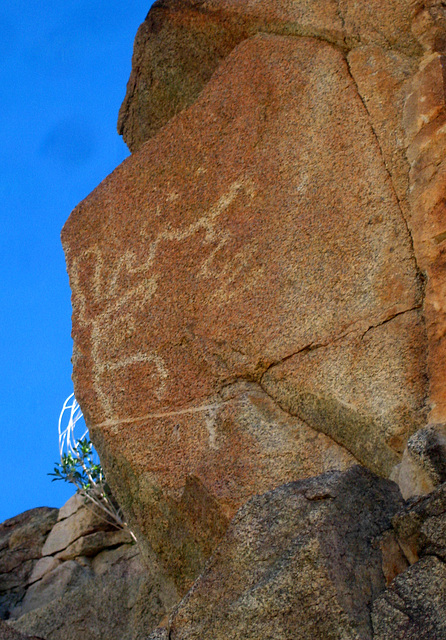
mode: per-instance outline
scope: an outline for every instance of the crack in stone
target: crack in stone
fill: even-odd
[[[421,310],[423,307],[422,303],[409,309],[395,313],[381,322],[375,325],[370,326],[361,336],[361,341],[367,333],[372,330],[380,327],[390,322],[396,318],[410,312],[417,310]]]
[[[345,25],[345,19],[341,10],[340,1],[341,0],[335,0],[336,2],[337,7],[336,12],[340,20],[341,24],[343,39],[344,44],[347,50],[349,50],[349,47],[347,41],[347,37]]]
[[[354,452],[349,449],[345,443],[338,441],[332,434],[328,434],[314,426],[310,425],[299,413],[292,413],[289,409],[285,408],[279,400],[270,394],[266,388],[259,381],[259,386],[261,389],[275,405],[285,413],[290,416],[297,419],[304,425],[309,429],[318,434],[322,435],[351,455],[357,464],[362,464],[357,458]]]
[[[323,347],[329,346],[351,335],[359,335],[361,341],[367,333],[372,330],[380,327],[400,316],[422,308],[421,304],[396,313],[382,321],[374,325],[369,326],[361,335],[354,331],[347,332],[336,338],[325,343],[311,343],[298,351],[288,355],[280,360],[269,365],[262,374],[258,382],[259,386],[266,395],[283,411],[288,415],[298,418],[301,422],[314,431],[322,434],[329,438],[335,443],[346,451],[357,461],[357,455],[344,443],[335,438],[333,434],[328,434],[314,426],[309,424],[299,413],[293,413],[288,409],[276,398],[270,394],[264,383],[264,378],[267,373],[274,368],[280,365],[301,353],[308,352]]]
[[[397,317],[416,310],[422,309],[424,305],[420,304],[412,307],[395,313],[375,324],[368,326],[367,329],[360,334],[357,329],[353,329],[350,331],[346,331],[338,336],[324,342],[313,342],[306,345],[300,349],[292,353],[287,355],[280,359],[269,364],[261,373],[258,381],[260,385],[262,385],[264,376],[272,369],[281,365],[292,358],[300,354],[312,351],[321,348],[330,346],[350,336],[359,335],[361,340],[362,340],[367,333],[372,330],[383,326]]]
[[[357,94],[361,101],[367,114],[370,127],[376,141],[381,157],[383,165],[387,173],[390,185],[395,198],[410,241],[412,256],[415,266],[416,271],[419,276],[422,272],[418,265],[414,245],[413,237],[407,220],[403,210],[402,203],[399,197],[394,183],[392,174],[386,160],[385,155],[380,142],[379,137],[374,127],[372,118],[367,106],[366,102],[361,93],[358,85],[352,71],[348,58],[346,56],[346,66],[349,74],[356,89]],[[424,302],[424,289],[422,289],[422,298]]]
[[[373,125],[372,117],[367,107],[365,99],[362,96],[349,63],[348,57],[346,57],[346,65],[350,76],[356,88],[357,93],[362,103],[367,114],[369,123],[379,149],[383,164],[387,172],[390,184],[398,205],[399,210],[409,238],[412,256],[418,278],[421,301],[419,305],[410,310],[418,309],[423,310],[425,302],[427,278],[425,273],[421,269],[418,262],[414,244],[414,239],[410,228],[409,223],[404,214],[403,208],[395,186],[391,172],[386,162],[385,156],[378,136]],[[424,405],[428,406],[430,394],[428,390],[425,392]],[[407,157],[407,149],[406,156],[409,168],[408,176],[410,181],[410,176],[413,165]],[[362,340],[367,332],[375,327],[370,327],[362,334]],[[428,381],[429,379],[426,366],[425,368],[425,376]],[[394,318],[389,318],[381,324],[389,321]],[[393,316],[401,315],[401,311]],[[429,352],[430,346],[428,342],[427,348]]]
[[[258,381],[242,377],[238,377],[237,379],[221,387],[219,394],[226,389],[233,386],[238,383],[247,383],[251,385],[256,385],[273,403],[277,407],[288,416],[298,419],[306,428],[319,435],[320,434],[350,454],[357,464],[361,464],[354,453],[342,442],[337,441],[331,434],[328,434],[314,426],[310,425],[305,419],[298,414],[293,413],[288,409],[282,405],[280,401],[269,393],[260,380]],[[226,402],[222,402],[222,404],[227,404],[234,401],[237,397],[236,395]],[[291,354],[282,360],[284,361],[292,357],[297,354]],[[273,364],[266,370],[268,370],[273,366],[278,366]],[[296,353],[299,353],[305,350],[305,347],[304,349]]]

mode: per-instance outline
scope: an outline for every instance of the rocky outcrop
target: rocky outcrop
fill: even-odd
[[[151,634],[149,640],[247,639],[270,638],[363,640],[442,640],[446,635],[446,597],[445,548],[446,485],[442,485],[429,496],[411,500],[403,506],[396,485],[378,478],[364,469],[354,467],[345,473],[331,472],[317,478],[288,484],[250,500],[236,515],[217,551],[196,583],[172,614],[168,623]]]
[[[88,639],[169,640],[286,638],[316,640],[441,640],[446,634],[446,541],[446,483],[429,495],[403,502],[396,484],[375,475],[363,467],[355,466],[344,472],[332,471],[315,478],[292,482],[250,499],[236,514],[217,549],[188,593],[177,606],[171,592],[169,602],[161,571],[152,565],[150,576],[142,565],[138,548],[128,542],[106,547],[95,553],[60,562],[57,569],[38,566],[52,556],[44,556],[35,567],[33,582],[28,586],[22,603],[12,611],[7,626],[0,621],[0,640],[27,640],[19,631],[48,640],[75,640],[88,629]],[[78,522],[85,521],[84,504],[75,497],[62,509],[60,522],[72,520],[73,531],[83,535]]]
[[[435,556],[446,562],[446,484],[443,484],[427,496],[415,498],[409,501],[404,510],[397,514],[392,522],[400,546],[411,564],[417,562],[419,558],[429,555]]]
[[[376,601],[373,611],[374,640],[440,640],[446,636],[446,618],[445,614],[446,594],[446,568],[443,562],[434,557],[429,557],[421,560],[395,579],[390,589]]]
[[[156,3],[141,27],[135,42],[134,62],[126,97],[121,109],[118,128],[133,152],[181,109],[194,102],[223,58],[240,42],[258,32],[299,36],[310,36],[328,41],[345,52],[351,72],[368,113],[396,193],[412,235],[418,266],[426,278],[425,315],[429,340],[428,363],[430,390],[431,422],[443,426],[446,420],[446,397],[443,381],[446,360],[443,246],[444,241],[444,123],[445,119],[444,54],[446,47],[446,10],[441,0],[406,0],[398,2],[347,0],[327,2],[285,1],[239,3],[232,0],[173,0]],[[217,32],[219,45],[218,55],[200,55],[199,43]],[[195,70],[200,59],[200,74]],[[215,22],[221,26],[216,31]]]
[[[4,562],[11,566],[9,580],[1,580],[3,600],[2,618],[8,620],[8,626],[1,626],[0,633],[5,633],[5,640],[22,638],[19,632],[51,640],[78,640],[88,627],[88,640],[102,640],[106,638],[119,638],[123,640],[145,640],[148,630],[154,627],[174,602],[166,594],[165,584],[160,582],[157,573],[149,573],[141,558],[139,550],[127,532],[117,530],[103,518],[101,512],[86,505],[82,497],[75,494],[61,510],[37,509],[7,521],[0,527],[9,529],[10,548],[3,556]],[[25,575],[20,565],[12,567],[11,562],[15,557],[11,540],[19,541],[22,554],[34,556],[32,570]],[[37,531],[45,531],[45,536],[38,546]],[[45,528],[42,523],[45,517],[51,524]]]
[[[446,481],[446,437],[444,433],[443,425],[429,425],[414,434],[408,441],[407,446],[404,452],[401,464],[396,467],[392,475],[393,479],[397,481],[405,498],[415,495],[422,495],[427,494],[440,484]]]
[[[396,480],[405,498],[429,493],[446,480],[446,394],[443,379],[446,360],[444,261],[444,164],[446,11],[443,0],[248,0],[158,0],[137,34],[131,78],[118,126],[134,153],[73,211],[62,234],[73,296],[74,387],[111,485],[141,543],[145,559],[156,568],[163,611],[194,585],[164,628],[157,629],[152,638],[254,637],[283,637],[404,638],[444,636],[442,612],[444,588],[443,524],[431,503],[409,503],[389,526],[390,513],[398,501],[390,483],[350,468],[358,462],[382,477]],[[49,562],[78,563],[79,554],[94,555],[111,532],[90,530],[82,536],[68,535],[62,521],[52,532],[37,570],[50,573],[60,569]],[[360,489],[306,503],[300,492],[308,478],[330,471],[314,484],[356,478]],[[291,535],[280,508],[299,501],[308,549],[296,522]],[[369,513],[370,532],[360,527],[362,514],[330,527],[338,507],[346,514],[350,498],[356,504],[351,513]],[[355,578],[358,565],[371,569],[363,581]],[[299,583],[305,562],[315,575]],[[286,610],[289,621],[306,618],[302,628],[283,620]],[[267,553],[278,562],[272,567],[261,558]],[[325,539],[332,543],[332,557],[324,551]],[[257,529],[271,532],[258,541]],[[369,484],[383,488],[371,496]]]
[[[147,631],[156,625],[165,612],[156,589],[148,577],[137,550],[121,547],[116,550],[104,550],[90,563],[84,568],[85,572],[82,579],[67,581],[61,580],[60,575],[54,578],[56,587],[48,599],[48,591],[39,593],[39,605],[10,623],[14,628],[27,633],[36,633],[48,640],[76,640],[88,629],[88,640],[105,640],[109,638],[117,638],[127,640],[145,640]],[[70,564],[77,561],[67,561],[63,566],[67,567],[67,571],[72,571]]]
[[[45,541],[56,521],[58,516],[58,509],[36,508],[25,512],[0,524],[0,619],[6,618],[11,610],[21,602],[36,566],[40,559]]]
[[[306,640],[367,640],[372,638],[370,611],[373,600],[383,591],[385,584],[382,568],[382,556],[376,540],[390,525],[391,518],[401,506],[401,498],[396,485],[381,479],[358,466],[344,473],[330,472],[317,478],[291,483],[252,499],[237,514],[216,553],[194,586],[173,613],[165,636],[173,640],[194,640],[212,638],[216,640],[256,640],[263,638]]]
[[[226,56],[195,102],[176,116],[97,188],[72,214],[62,233],[73,293],[74,376],[76,392],[115,491],[150,553],[161,559],[182,593],[199,573],[234,513],[250,497],[287,481],[318,474],[330,468],[342,469],[356,461],[387,477],[401,461],[408,437],[427,422],[426,337],[423,311],[423,289],[406,217],[403,145],[391,122],[400,122],[405,87],[417,65],[412,58],[421,50],[410,30],[411,10],[393,5],[378,17],[359,3],[345,3],[332,16],[341,31],[342,48],[334,28],[295,35],[259,34],[245,39]],[[157,4],[146,24],[159,35],[162,24],[185,33],[181,3]],[[398,98],[392,108],[382,108],[374,87],[377,72],[391,80],[381,91],[382,99],[396,91]],[[192,12],[203,19],[214,10],[198,2]],[[311,4],[285,3],[289,10],[307,9]],[[369,47],[375,47],[372,72],[367,65]],[[322,13],[312,2],[314,24]],[[374,30],[373,20],[384,21]]]
[[[375,640],[439,640],[446,637],[446,487],[444,483],[428,496],[411,500],[393,519],[393,531],[400,549],[405,555],[411,566],[397,575],[389,587],[374,603],[372,616]]]
[[[433,406],[431,414],[431,421],[443,425],[446,421],[446,393],[444,383],[444,372],[446,364],[446,350],[445,327],[446,316],[445,277],[446,270],[445,253],[446,232],[445,227],[445,193],[446,183],[445,144],[446,100],[445,67],[446,59],[442,51],[434,50],[429,42],[417,73],[413,78],[405,106],[404,121],[406,132],[407,155],[410,165],[409,177],[411,210],[413,214],[411,225],[415,250],[420,267],[426,275],[425,316],[429,342],[428,370],[430,382],[430,393]],[[446,23],[446,8],[440,2],[434,3],[443,16]],[[446,433],[444,426],[441,432]]]
[[[119,114],[118,130],[123,136],[131,151],[135,151],[175,115],[195,101],[221,62],[243,40],[258,33],[311,37],[326,41],[345,51],[355,48],[365,48],[371,45],[383,53],[390,48],[403,55],[405,61],[419,51],[420,46],[411,30],[411,19],[417,4],[408,0],[396,2],[353,0],[257,0],[246,2],[235,0],[157,0],[139,30],[135,40],[132,71],[127,88],[127,93]]]

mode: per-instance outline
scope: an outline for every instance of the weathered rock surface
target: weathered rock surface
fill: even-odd
[[[446,484],[443,484],[428,495],[409,500],[401,511],[394,516],[392,523],[392,530],[388,532],[393,538],[411,566],[406,569],[399,560],[399,568],[395,573],[395,578],[384,593],[378,597],[373,606],[373,626],[375,640],[440,640],[446,636]],[[393,552],[393,557],[397,558],[397,548]]]
[[[354,47],[347,56],[349,67],[367,111],[386,166],[392,179],[392,184],[405,218],[410,220],[410,207],[408,201],[409,171],[409,163],[406,156],[406,139],[403,121],[404,106],[413,76],[417,69],[418,59],[394,49],[384,48],[376,44]]]
[[[12,629],[51,640],[79,640],[88,628],[88,640],[108,640],[113,637],[122,640],[145,640],[150,630],[156,626],[175,600],[154,567],[150,573],[142,561],[138,547],[134,545],[128,532],[111,530],[109,524],[105,525],[100,513],[92,511],[81,496],[75,495],[60,509],[57,523],[57,510],[37,509],[0,524],[0,530],[7,531],[7,540],[11,549],[2,554],[3,565],[9,560],[9,581],[3,583],[2,602],[2,618],[7,618],[11,635],[17,632]],[[21,565],[12,566],[14,542],[20,545],[22,557],[33,557],[31,570],[24,574]],[[52,556],[48,553],[49,545],[42,556],[45,538],[52,544]],[[51,537],[59,542],[63,539],[65,548],[51,542]],[[46,536],[39,541],[38,533],[43,531]]]
[[[442,485],[426,496],[415,498],[409,501],[404,509],[394,517],[393,527],[401,547],[411,564],[426,555],[434,555],[446,562],[446,483]]]
[[[83,636],[91,640],[107,640],[113,638],[121,640],[145,640],[151,628],[155,627],[159,620],[165,613],[162,603],[136,548],[128,547],[124,550],[122,546],[117,551],[103,551],[100,561],[109,563],[107,570],[102,573],[91,566],[87,569],[91,572],[90,579],[86,579],[80,584],[67,590],[61,589],[58,597],[50,599],[46,604],[23,615],[17,620],[11,623],[14,628],[24,632],[38,634],[49,640],[76,640]]]
[[[399,485],[404,499],[416,495],[422,495],[430,493],[437,486],[446,481],[446,436],[444,430],[444,425],[430,425],[418,431],[408,440],[401,464],[396,466],[391,476]]]
[[[267,371],[262,379],[262,386],[291,414],[300,416],[306,423],[317,430],[328,434],[345,447],[370,468],[385,475],[398,462],[406,444],[408,424],[421,426],[420,397],[419,392],[423,387],[423,371],[420,365],[424,357],[424,325],[418,311],[412,311],[395,317],[384,324],[366,332],[342,338],[326,346],[302,351]],[[414,340],[403,343],[400,338],[406,334],[411,334]]]
[[[293,479],[326,471],[323,449],[331,449],[332,467],[343,468],[355,459],[387,475],[399,460],[408,436],[425,422],[424,330],[417,311],[423,301],[410,236],[366,111],[343,55],[334,46],[315,39],[260,35],[242,42],[224,61],[195,104],[177,116],[157,136],[118,168],[71,216],[62,233],[73,293],[74,374],[76,391],[116,493],[132,521],[184,590],[198,573],[236,510],[248,497]],[[270,444],[245,417],[251,403],[257,409],[261,388],[271,396],[268,421],[280,446],[269,456]],[[299,420],[294,455],[290,449],[290,436],[282,440],[274,423],[284,424],[283,407]],[[321,348],[329,353],[312,388],[301,393],[301,383]],[[287,360],[303,362],[300,376],[266,385]],[[247,380],[258,389],[253,396],[239,393],[236,380]],[[314,439],[321,441],[302,462],[302,441]],[[196,503],[192,524],[187,521],[183,502]],[[352,403],[351,375],[357,381],[361,402]],[[288,408],[295,394],[307,395],[303,407]],[[338,341],[346,344],[341,368],[335,351]],[[209,527],[207,510],[197,508],[204,501],[213,508],[213,524]],[[190,493],[191,478],[200,491]],[[330,441],[315,435],[322,430]]]
[[[44,640],[35,636],[26,636],[15,630],[1,620],[0,621],[0,640]]]
[[[228,16],[219,11],[215,13],[203,12],[197,3],[187,2],[180,7],[180,3],[172,1],[158,2],[153,6],[146,20],[139,29],[135,40],[132,73],[128,84],[126,98],[121,108],[118,123],[118,130],[124,137],[131,150],[135,150],[173,116],[194,101],[221,61],[248,33],[245,25],[234,20],[228,20]]]
[[[256,33],[286,34],[294,37],[311,36],[331,43],[345,54],[351,74],[366,109],[395,193],[411,234],[418,268],[425,283],[423,318],[426,322],[428,348],[425,354],[429,386],[426,408],[441,437],[446,438],[446,393],[443,380],[446,363],[446,322],[444,245],[445,239],[444,218],[444,124],[446,116],[444,81],[444,56],[446,49],[446,9],[442,0],[404,0],[400,2],[349,0],[318,1],[258,0],[240,3],[236,0],[168,0],[156,3],[141,28],[135,43],[133,68],[126,97],[121,109],[118,127],[132,151],[137,149],[182,109],[194,102],[220,64],[240,42]],[[410,459],[403,474],[402,487],[407,496],[430,490],[431,482],[424,469]],[[203,51],[200,46],[215,37],[213,45]]]
[[[235,0],[158,0],[153,6],[135,39],[132,73],[128,84],[126,97],[120,111],[118,129],[131,150],[135,151],[177,113],[194,102],[221,62],[241,41],[257,33],[314,37],[329,41],[344,50],[369,45],[388,50],[390,46],[407,57],[419,51],[420,46],[411,29],[411,19],[415,11],[415,3],[410,0],[395,2],[352,0],[253,0],[246,2]]]
[[[371,603],[385,588],[380,549],[375,541],[390,524],[391,518],[402,503],[397,486],[374,475],[360,466],[344,472],[330,472],[317,478],[287,484],[263,495],[252,498],[238,513],[214,556],[191,590],[174,611],[165,636],[173,640],[195,640],[209,638],[216,640],[256,640],[265,638],[303,640],[365,640],[373,638],[370,617]]]
[[[446,637],[446,565],[436,557],[425,557],[404,572],[397,576],[391,586],[374,604],[373,613],[374,640],[441,640]]]
[[[11,611],[11,618],[18,618],[30,611],[37,609],[58,598],[65,593],[69,592],[78,586],[89,581],[91,574],[88,567],[79,562],[73,560],[62,563],[47,573],[40,579],[29,586],[21,603]]]
[[[90,505],[86,504],[84,500],[80,495],[76,494],[69,500],[62,516],[59,514],[58,520],[52,529],[46,540],[42,550],[42,556],[51,556],[63,551],[72,546],[81,538],[100,531],[107,531],[116,530],[111,523],[100,513]],[[70,514],[65,517],[65,513]],[[68,504],[72,501],[72,505]]]
[[[34,569],[41,556],[43,546],[48,535],[55,523],[58,515],[58,509],[42,508],[36,508],[25,512],[0,524],[0,618],[6,617],[8,611],[14,608],[22,599]]]
[[[134,153],[76,209],[62,231],[73,296],[74,386],[111,484],[158,575],[124,592],[123,601],[144,603],[144,614],[129,604],[124,625],[109,632],[122,638],[133,614],[134,639],[150,637],[175,640],[248,638],[437,639],[446,637],[445,502],[446,459],[445,130],[446,7],[442,0],[157,0],[137,35],[132,73],[117,125]],[[101,545],[122,545],[116,532],[88,530],[84,513],[69,505],[45,545],[44,558],[32,568],[19,624],[58,640],[48,626],[63,606],[69,613],[74,635],[82,625],[67,593],[36,609],[32,603],[72,567],[84,580],[68,589],[94,618],[92,637],[98,638],[107,606],[90,589],[98,578],[105,590],[126,580],[128,562],[98,566]],[[411,499],[389,524],[401,504],[392,484],[352,465],[358,462],[398,483],[405,498],[430,493],[426,498]],[[162,612],[192,585],[213,553],[212,559],[167,623]],[[330,469],[338,470],[313,480],[302,480]],[[66,523],[79,521],[77,534]]]
[[[411,224],[414,246],[420,267],[426,275],[425,312],[426,325],[429,342],[428,369],[432,410],[430,417],[431,422],[442,426],[442,434],[446,436],[446,392],[444,382],[444,372],[446,365],[446,303],[445,288],[446,284],[445,217],[446,164],[445,155],[446,89],[445,78],[446,60],[444,52],[432,51],[429,47],[420,63],[419,69],[413,78],[406,101],[403,121],[406,134],[407,157],[410,163],[409,182],[410,203],[412,215]],[[446,22],[446,7],[437,4]]]

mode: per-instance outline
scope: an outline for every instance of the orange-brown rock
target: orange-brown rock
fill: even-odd
[[[242,22],[231,20],[220,12],[214,14],[201,10],[200,2],[188,1],[181,3],[174,0],[157,0],[135,37],[132,71],[128,84],[126,96],[119,115],[118,128],[132,151],[137,149],[174,115],[193,102],[220,62],[240,41],[247,37],[247,28]]]
[[[162,559],[182,592],[191,583],[227,526],[228,520],[247,498],[292,479],[314,475],[329,468],[345,468],[356,459],[386,475],[399,460],[407,438],[423,422],[425,414],[425,336],[421,316],[422,292],[409,231],[367,112],[342,52],[322,39],[261,34],[243,41],[226,57],[195,103],[180,113],[98,187],[72,214],[62,233],[73,293],[74,385],[111,482],[133,524],[148,542],[147,550]],[[349,24],[359,20],[360,12],[350,9]],[[315,4],[283,3],[289,9]]]
[[[426,53],[414,78],[405,103],[404,123],[406,130],[407,156],[410,163],[409,179],[410,183],[411,226],[418,263],[426,275],[425,317],[429,341],[428,370],[430,383],[431,421],[446,424],[446,388],[444,382],[444,373],[446,369],[446,163],[445,155],[446,127],[446,58],[442,53]]]
[[[257,33],[314,37],[329,41],[345,51],[358,46],[376,45],[386,51],[390,48],[407,56],[418,52],[420,46],[411,29],[411,19],[418,3],[413,0],[386,1],[380,0],[241,0],[157,0],[139,30],[135,40],[132,71],[118,121],[118,129],[131,150],[135,151],[174,115],[194,102],[222,60],[243,40]]]
[[[409,178],[409,165],[406,155],[406,139],[403,121],[405,102],[413,76],[417,69],[417,59],[400,52],[373,44],[366,46],[357,46],[348,55],[349,67],[369,115],[372,126],[375,133],[396,194],[406,219],[410,217],[409,205],[407,201]]]
[[[424,324],[418,311],[414,310],[397,316],[384,324],[370,329],[364,333],[346,337],[322,347],[301,352],[267,371],[262,380],[263,387],[291,414],[298,415],[316,430],[326,433],[342,444],[367,466],[386,476],[399,461],[407,440],[407,431],[414,431],[422,426],[427,416],[419,409],[423,402],[424,372],[423,361],[425,357]],[[401,341],[401,335],[410,335],[413,340]]]
[[[218,56],[210,60],[204,56],[200,71],[209,77],[234,45],[251,34],[259,32],[317,37],[329,41],[347,53],[349,67],[367,111],[402,210],[412,233],[418,266],[426,282],[426,315],[429,346],[428,357],[430,420],[437,425],[446,424],[446,396],[443,383],[443,373],[446,363],[446,348],[443,337],[445,321],[442,276],[444,269],[441,246],[444,234],[444,176],[440,166],[444,155],[443,126],[444,118],[444,84],[442,56],[446,48],[446,9],[442,0],[405,0],[401,2],[364,2],[360,0],[335,0],[328,2],[254,0],[241,3],[236,0],[171,0],[156,3],[156,11],[150,13],[135,44],[134,64],[126,98],[121,110],[120,129],[132,150],[137,148],[184,106],[193,103],[207,80],[197,82],[197,73],[185,67],[198,57],[191,54],[191,44],[216,31],[212,26],[217,19],[223,24],[227,36]],[[153,27],[153,17],[163,14],[158,23],[171,35],[161,38]],[[189,46],[185,49],[177,43],[180,31],[182,38],[187,31]],[[200,37],[191,27],[189,18],[193,13],[195,22],[200,22]],[[161,112],[154,116],[153,105],[157,108],[162,104]],[[159,78],[159,71],[169,69],[169,74]],[[159,91],[163,92],[164,99],[159,101]],[[172,80],[178,76],[182,82]]]

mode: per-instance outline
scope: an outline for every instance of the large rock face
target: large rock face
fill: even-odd
[[[344,468],[356,460],[385,475],[399,462],[408,436],[425,422],[425,335],[421,314],[422,292],[408,229],[366,110],[341,51],[320,39],[260,34],[244,41],[225,59],[194,105],[180,114],[111,175],[72,215],[62,233],[73,290],[74,372],[77,397],[84,408],[94,439],[125,510],[173,575],[181,591],[189,585],[227,526],[228,520],[249,497],[293,478],[308,477],[330,468]]]
[[[398,479],[406,497],[442,482],[443,463],[431,460],[443,447],[446,412],[441,374],[445,348],[442,190],[444,95],[442,79],[445,22],[442,2],[284,1],[170,0],[156,2],[136,38],[133,70],[119,125],[134,153],[73,212],[64,229],[63,240],[73,294],[74,386],[114,490],[152,559],[160,559],[182,593],[188,588],[224,533],[232,516],[250,497],[288,481],[361,462],[375,472]],[[435,425],[416,435],[431,417]]]

